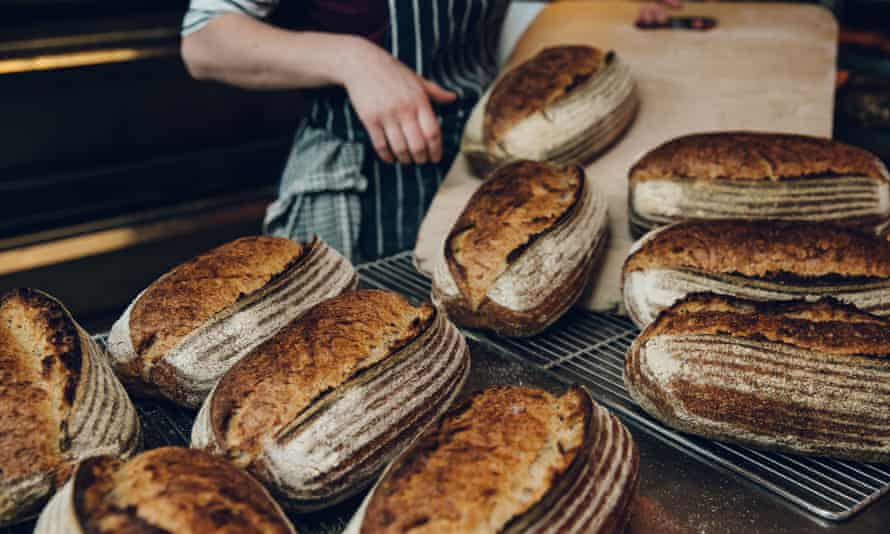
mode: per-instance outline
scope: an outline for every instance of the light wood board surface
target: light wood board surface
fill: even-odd
[[[620,270],[632,241],[627,220],[627,172],[640,155],[671,138],[694,132],[746,129],[830,136],[832,128],[837,29],[833,16],[822,7],[792,4],[688,4],[679,14],[714,16],[719,22],[715,29],[704,32],[681,30],[639,30],[633,24],[639,5],[625,2],[566,2],[548,6],[540,13],[517,44],[508,67],[529,58],[546,46],[582,43],[613,50],[631,67],[642,103],[635,121],[624,137],[587,167],[588,176],[608,197],[610,216],[610,241],[601,269],[579,305],[596,310],[620,310]],[[444,239],[466,202],[480,182],[470,172],[462,157],[458,157],[438,192],[422,226],[414,254],[420,270],[429,273],[440,255]],[[479,113],[475,113],[468,128],[479,128]]]

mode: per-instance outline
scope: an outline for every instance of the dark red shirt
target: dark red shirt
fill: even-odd
[[[297,15],[299,22],[296,27],[304,30],[351,34],[363,36],[379,44],[383,44],[389,29],[388,0],[280,0],[279,9],[285,9]]]

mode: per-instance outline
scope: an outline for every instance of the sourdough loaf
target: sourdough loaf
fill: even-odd
[[[0,296],[0,525],[8,524],[34,514],[45,501],[68,477],[75,463],[93,454],[131,455],[141,444],[140,425],[134,408],[106,361],[105,356],[93,340],[75,321],[62,304],[47,294],[32,289],[17,289]]]
[[[700,436],[787,452],[875,462],[890,462],[890,404],[886,401],[890,372],[890,321],[829,298],[812,303],[801,301],[764,303],[705,293],[691,295],[661,313],[631,346],[626,361],[624,378],[631,396],[643,409],[668,426]]]
[[[396,293],[361,289],[322,302],[249,353],[223,377],[202,406],[192,432],[192,445],[223,457],[259,477],[289,508],[308,510],[332,505],[369,485],[376,473],[449,406],[467,377],[470,353],[462,336],[446,317],[429,305],[413,306]]]
[[[130,390],[139,394],[163,397],[188,407],[197,407],[221,375],[249,351],[319,301],[355,288],[358,284],[355,271],[346,259],[318,238],[304,245],[278,236],[244,237],[222,245],[175,268],[155,281],[135,299],[112,328],[109,339],[109,349],[115,370]]]
[[[347,533],[444,533],[561,532],[622,533],[628,521],[630,505],[638,485],[638,457],[635,445],[623,424],[594,402],[583,388],[573,387],[559,398],[535,388],[504,386],[481,391],[457,406],[392,463],[347,528]]]
[[[632,121],[637,110],[637,99],[629,68],[620,61],[614,52],[605,52],[589,46],[575,45],[545,48],[535,56],[501,76],[480,102],[481,131],[475,130],[470,122],[465,132],[461,147],[476,172],[481,177],[500,164],[517,159],[529,159],[562,163],[587,162],[619,137]]]
[[[723,220],[683,222],[654,230],[635,244],[623,267],[623,296],[629,316],[640,328],[652,321],[660,311],[690,293],[705,291],[759,300],[817,299],[826,296],[832,296],[878,315],[890,315],[890,243],[878,237],[851,229],[822,223]]]
[[[174,447],[164,447],[145,452],[127,461],[107,456],[89,458],[79,464],[71,480],[53,498],[40,517],[34,534],[105,534],[128,533],[227,534],[295,534],[294,529],[279,507],[261,485],[249,475],[220,459],[200,451]]]
[[[504,335],[527,336],[540,332],[555,321],[573,305],[586,286],[605,239],[607,227],[606,204],[602,194],[586,180],[582,169],[576,166],[562,167],[543,162],[519,161],[502,166],[474,193],[447,237],[442,259],[433,272],[433,301],[442,306],[458,325],[491,330]]]
[[[865,150],[829,139],[787,134],[747,132],[720,132],[684,136],[669,141],[646,154],[632,167],[629,177],[630,218],[632,230],[638,236],[655,227],[684,219],[777,219],[803,221],[825,221],[872,230],[890,218],[890,175],[881,160]]]

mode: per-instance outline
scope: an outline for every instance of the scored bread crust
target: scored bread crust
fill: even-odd
[[[572,214],[583,197],[585,183],[583,170],[574,166],[563,168],[544,162],[520,161],[503,166],[493,173],[477,190],[470,199],[446,238],[445,247],[445,258],[454,281],[473,310],[480,306],[486,293],[494,282],[522,252]]]
[[[890,321],[829,298],[814,302],[758,302],[707,293],[690,295],[662,313],[640,335],[630,348],[625,366],[625,382],[633,398],[650,414],[673,428],[706,437],[800,454],[812,454],[855,460],[885,462],[890,460],[890,408],[884,400],[883,385],[890,377]]]
[[[605,202],[600,193],[585,180],[582,169],[573,166],[564,168],[541,162],[521,161],[501,167],[473,196],[449,234],[445,243],[442,264],[437,266],[432,290],[434,302],[442,306],[458,325],[489,329],[505,335],[530,336],[546,328],[572,306],[584,289],[605,241],[607,220]],[[553,282],[540,288],[543,279]]]
[[[67,479],[75,463],[87,455],[108,453],[128,456],[141,445],[140,426],[134,408],[92,338],[78,325],[60,302],[45,293],[30,289],[17,289],[0,296],[0,375],[4,376],[0,390],[0,522],[0,526],[24,519]]]
[[[414,308],[398,294],[377,290],[361,290],[352,294],[324,301],[262,345],[226,374],[214,391],[210,407],[211,423],[219,443],[224,444],[228,456],[244,467],[261,453],[261,440],[282,424],[295,419],[319,396],[340,386],[355,374],[382,361],[410,343],[430,325],[435,310],[429,305]]]
[[[642,341],[658,335],[717,334],[740,338],[761,338],[802,348],[840,355],[890,356],[890,321],[864,312],[853,306],[828,298],[811,303],[802,301],[768,302],[750,301],[733,297],[705,293],[690,295],[660,315],[653,324],[640,335]],[[815,328],[828,325],[832,328]]]
[[[695,134],[681,137],[668,141],[646,154],[630,170],[631,186],[635,182],[666,178],[689,178],[701,180],[725,179],[730,180],[779,180],[795,178],[823,177],[827,175],[857,175],[884,182],[890,181],[886,167],[872,154],[865,150],[830,139],[790,134],[736,131]]]
[[[597,265],[596,260],[604,249],[606,242],[605,238],[600,238],[588,261],[581,262],[565,277],[561,284],[552,288],[546,299],[532,308],[519,311],[511,309],[486,298],[477,310],[471,310],[461,296],[454,297],[444,294],[438,286],[434,285],[432,291],[433,301],[442,306],[450,318],[457,324],[467,328],[492,330],[502,335],[517,337],[527,337],[535,335],[546,329],[570,309],[582,294]]]
[[[563,164],[586,163],[616,141],[631,125],[638,109],[639,100],[630,69],[611,51],[606,53],[588,46],[567,46],[549,48],[504,74],[483,94],[468,121],[461,140],[461,151],[466,157],[471,170],[481,178],[501,164],[522,158]]]
[[[816,277],[832,275],[851,277],[874,277],[885,278],[890,276],[890,243],[876,237],[850,229],[826,224],[765,221],[722,220],[718,221],[681,222],[659,230],[642,240],[640,245],[626,260],[623,271],[625,276],[631,272],[655,268],[688,268],[713,273],[735,273],[756,278],[787,273],[799,277]]]
[[[533,57],[510,71],[497,81],[486,104],[483,128],[483,142],[490,150],[518,123],[564,97],[577,87],[596,75],[605,66],[606,54],[593,47],[576,45],[545,48]]]
[[[222,460],[200,451],[176,447],[165,447],[148,451],[126,462],[109,456],[100,456],[87,459],[79,465],[73,478],[42,513],[35,532],[39,534],[62,532],[95,534],[121,532],[175,532],[185,534],[254,532],[268,534],[292,534],[296,532],[277,504],[260,484],[247,474]]]
[[[133,345],[144,365],[158,360],[184,337],[222,310],[264,286],[299,260],[305,248],[295,241],[274,236],[251,236],[237,239],[219,246],[176,267],[153,283],[143,292],[130,311],[130,331]]]
[[[261,236],[241,238],[220,246],[181,265],[161,277],[138,296],[114,325],[109,336],[109,351],[116,370],[130,390],[141,395],[160,396],[189,407],[198,407],[218,378],[246,353],[320,300],[354,289],[357,285],[357,275],[348,261],[318,238],[304,245],[280,237]]]
[[[736,221],[682,222],[652,231],[634,244],[622,271],[622,291],[627,314],[641,328],[653,321],[658,313],[689,293],[707,291],[760,301],[801,299],[812,300],[830,296],[874,314],[885,316],[890,313],[890,244],[873,235],[824,224]]]
[[[627,521],[638,478],[638,457],[632,441],[623,426],[590,398],[586,391],[575,386],[559,398],[539,389],[505,385],[478,392],[454,408],[391,465],[347,528],[348,533],[447,532],[538,532],[548,528],[558,531],[622,532]]]
[[[396,293],[376,290],[358,290],[322,302],[254,350],[223,377],[203,405],[192,432],[192,445],[225,457],[263,480],[291,509],[310,510],[332,505],[366,486],[379,469],[451,403],[469,371],[469,353],[464,339],[452,324],[428,304],[414,307]]]

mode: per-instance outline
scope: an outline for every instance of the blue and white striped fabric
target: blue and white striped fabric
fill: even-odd
[[[472,108],[496,73],[500,30],[509,0],[389,0],[390,32],[387,44],[392,54],[417,72],[460,95],[455,103],[435,108],[442,128],[443,158],[439,164],[413,165],[389,165],[377,159],[366,133],[342,88],[331,88],[315,92],[310,114],[300,125],[282,177],[278,199],[267,209],[265,229],[268,233],[304,240],[316,234],[354,262],[379,258],[413,247],[421,221],[447,170],[457,153],[463,125]],[[215,15],[226,12],[239,12],[260,18],[269,17],[280,0],[193,0],[184,21],[183,32],[197,31]]]

